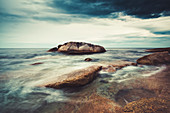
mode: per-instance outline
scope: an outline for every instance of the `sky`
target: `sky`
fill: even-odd
[[[170,47],[170,0],[0,0],[0,48],[50,48],[69,41],[80,41],[87,42],[103,46],[107,48],[151,48],[166,47]]]

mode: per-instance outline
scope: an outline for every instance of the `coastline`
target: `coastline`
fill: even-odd
[[[144,76],[137,76],[130,79],[130,78],[116,82],[115,81],[109,82],[105,80],[102,80],[104,84],[100,83],[102,81],[101,80],[97,79],[91,83],[85,86],[84,85],[85,89],[84,88],[80,88],[81,92],[76,93],[71,99],[69,102],[67,102],[63,105],[61,107],[57,112],[61,112],[65,113],[69,112],[80,113],[96,113],[100,112],[115,113],[138,112],[143,113],[147,112],[166,113],[170,112],[170,75],[169,77],[170,71],[170,65],[168,64],[169,60],[169,56],[167,52],[159,52],[161,53],[156,53],[147,55],[142,57],[137,60],[137,63],[144,65],[158,65],[159,69],[153,72],[144,74]],[[110,63],[107,67],[103,67],[104,71],[108,69],[113,71],[113,72],[118,70],[116,69],[111,69],[115,66],[123,68],[127,66],[129,66],[129,64],[123,63],[123,66],[118,63],[120,65]],[[75,88],[71,89],[74,93]],[[70,91],[70,88],[65,91]],[[130,63],[134,65],[136,64],[134,63]],[[163,66],[162,64],[167,64]],[[110,73],[110,71],[107,72]],[[68,109],[63,109],[66,108]]]
[[[140,49],[130,49],[121,50],[117,49],[115,50],[110,50],[105,53],[90,55],[67,55],[55,53],[33,52],[27,56],[21,52],[21,55],[10,54],[12,55],[8,57],[10,58],[16,57],[14,64],[10,66],[14,66],[26,66],[21,69],[17,69],[15,67],[16,71],[8,70],[8,73],[4,73],[0,80],[3,81],[2,87],[5,87],[0,91],[5,95],[2,95],[2,99],[7,98],[9,101],[2,100],[1,108],[3,113],[11,111],[18,112],[31,112],[42,113],[46,112],[51,113],[55,112],[60,113],[67,113],[71,112],[78,113],[88,113],[105,112],[109,113],[138,112],[142,112],[139,110],[144,110],[149,109],[151,112],[150,108],[142,108],[146,102],[149,107],[153,106],[154,110],[158,110],[158,108],[166,113],[170,109],[166,109],[169,107],[169,89],[168,84],[169,65],[159,65],[157,66],[137,64],[134,62],[139,58],[149,54]],[[47,84],[51,82],[50,79],[55,83],[58,78],[63,79],[63,75],[67,74],[68,75],[77,73],[77,78],[80,78],[78,73],[82,72],[83,76],[86,77],[86,73],[88,69],[87,66],[91,66],[95,64],[101,65],[102,69],[94,79],[89,81],[82,85],[74,87],[66,87],[63,89],[56,89],[44,87],[39,87],[39,84]],[[22,57],[20,58],[24,61],[20,63],[15,62],[20,60],[17,56]],[[84,61],[85,58],[91,58],[91,61]],[[13,98],[16,100],[15,105],[11,102]],[[155,105],[148,105],[151,103],[158,103]],[[93,71],[89,72],[93,75]],[[78,71],[79,69],[85,71]],[[7,58],[3,60],[6,61]],[[11,64],[12,59],[10,61]]]
[[[158,99],[157,98],[161,99],[166,102],[165,103],[163,107],[165,108],[166,107],[165,111],[159,112],[162,113],[169,111],[169,103],[170,95],[167,93],[170,92],[169,83],[169,79],[170,67],[168,64],[168,66],[160,71],[151,75],[152,76],[143,76],[137,77],[133,79],[124,81],[120,83],[115,82],[111,82],[106,84],[101,83],[99,78],[93,81],[93,82],[85,86],[81,87],[64,89],[64,92],[69,93],[73,93],[73,94],[68,101],[60,103],[57,104],[57,109],[56,107],[55,112],[60,113],[60,112],[65,113],[71,112],[78,113],[99,113],[97,112],[105,113],[103,112],[112,113],[123,113],[130,112],[126,109],[130,109],[134,106],[130,104],[133,103],[141,99],[146,98],[146,100],[148,100],[154,98]],[[53,109],[49,105],[48,107],[50,108],[45,108],[43,107],[35,111],[39,113],[44,111],[44,109]],[[160,104],[161,103],[156,103],[158,104],[153,105],[156,109]],[[145,109],[141,107],[136,110],[142,109],[142,111],[147,109]],[[135,112],[135,108],[133,112]],[[141,104],[137,105],[140,106]],[[164,93],[167,92],[166,94]],[[131,105],[130,107],[128,106]]]
[[[64,113],[72,112],[77,113],[105,113],[103,112],[112,113],[124,113],[128,112],[129,113],[130,108],[131,112],[146,111],[148,108],[144,108],[140,107],[141,104],[137,105],[135,104],[131,104],[141,99],[145,99],[148,100],[153,98],[158,99],[162,99],[164,103],[154,103],[150,103],[153,108],[152,109],[152,110],[149,108],[152,112],[160,105],[163,107],[158,109],[163,110],[159,112],[161,113],[165,113],[170,111],[170,102],[169,104],[170,98],[170,75],[169,77],[170,71],[170,67],[169,65],[163,70],[150,76],[144,77],[140,77],[132,80],[124,81],[126,82],[117,83],[113,82],[108,84],[102,84],[98,82],[98,79],[94,81],[86,86],[82,87],[77,91],[77,89],[65,89],[66,92],[72,92],[76,91],[76,95],[72,96],[69,102],[59,103],[59,106],[56,112],[59,113],[61,112]],[[36,111],[38,112],[42,112],[44,108],[41,108]],[[138,109],[131,109],[136,107],[136,105]]]

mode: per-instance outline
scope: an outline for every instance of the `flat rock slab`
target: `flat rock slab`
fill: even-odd
[[[99,66],[95,65],[96,66],[91,66],[86,68],[77,70],[67,74],[65,74],[61,76],[55,81],[51,83],[49,83],[45,85],[42,86],[58,89],[70,87],[76,87],[85,85],[92,81],[96,78],[98,73],[101,69],[103,67]]]

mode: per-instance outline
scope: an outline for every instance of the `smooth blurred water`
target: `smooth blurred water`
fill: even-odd
[[[18,49],[10,48],[6,49],[0,49],[0,112],[4,113],[8,113],[12,112],[16,113],[21,112],[33,112],[37,109],[45,104],[49,103],[58,102],[63,102],[68,100],[69,98],[66,93],[61,90],[52,89],[48,88],[36,87],[45,83],[56,78],[56,77],[72,71],[78,69],[90,66],[95,64],[98,62],[107,61],[122,60],[126,60],[134,62],[139,58],[143,56],[149,54],[143,51],[146,49],[107,49],[107,52],[98,54],[84,55],[66,55],[59,53],[53,53],[45,52],[49,49],[42,49],[28,48],[30,49],[22,48],[16,48]],[[158,67],[149,66],[145,66],[141,68],[133,66],[129,66],[120,70],[115,73],[111,73],[111,76],[113,76],[112,80],[120,82],[131,77],[136,76],[144,76],[149,73],[159,70]],[[91,58],[94,60],[91,62],[85,62],[84,59],[86,58]],[[43,63],[38,65],[30,65],[34,63]],[[148,69],[150,71],[147,73]]]

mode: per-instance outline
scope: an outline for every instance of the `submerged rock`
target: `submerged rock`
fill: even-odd
[[[104,61],[100,62],[103,67],[102,68],[103,71],[111,73],[117,71],[117,70],[127,66],[136,66],[136,63],[127,61],[119,60],[117,61],[106,62]]]
[[[101,83],[109,83],[109,81],[105,80],[100,80]]]
[[[170,100],[170,66],[167,66],[167,68],[161,71],[160,72],[148,77],[141,77],[136,79],[136,78],[119,83],[115,83],[111,85],[107,89],[106,87],[102,88],[105,90],[105,96],[107,93],[108,97],[110,97],[115,98],[116,102],[123,106],[127,104],[127,102],[132,102],[133,100],[135,104],[139,99],[144,98],[151,98],[155,97],[160,98],[167,100]],[[113,96],[109,94],[111,94],[116,94]],[[135,106],[133,107],[137,107],[137,106],[133,105]],[[138,113],[137,111],[134,113]],[[100,92],[103,93],[104,91]],[[139,108],[140,105],[138,105]],[[144,102],[143,105],[145,104]],[[158,103],[157,105],[159,105]],[[170,108],[169,106],[168,108]],[[132,110],[131,112],[133,112]],[[116,92],[118,93],[115,93]],[[170,109],[169,110],[170,112]]]
[[[86,93],[82,93],[75,96],[74,100],[75,100],[77,101],[72,101],[72,100],[69,102],[64,104],[61,109],[57,110],[56,113],[121,113],[121,107],[112,101],[113,100],[108,99],[105,97],[100,96],[94,92],[91,92],[94,90],[90,89],[85,91],[87,92]]]
[[[89,44],[91,43],[79,42],[69,42],[65,43],[63,45],[59,45],[57,51],[60,52],[68,54],[86,54],[99,53],[106,52],[105,48],[101,46],[97,45]]]
[[[42,62],[36,62],[38,63],[29,64],[32,65],[39,65],[44,63]]]
[[[92,81],[96,78],[98,73],[101,69],[101,66],[91,66],[89,67],[88,67],[84,69],[82,69],[75,71],[72,72],[61,76],[61,78],[56,81],[52,83],[50,83],[46,85],[43,86],[57,89],[71,87],[76,87],[85,85]]]
[[[129,85],[125,86],[128,88],[119,89],[119,91],[115,94],[115,98],[116,102],[123,106],[130,102],[135,101],[141,98],[149,98],[154,97],[156,96],[155,92],[146,88],[137,88],[137,87],[132,85],[128,83],[127,84]]]
[[[166,48],[160,48],[148,49],[144,51],[146,52],[159,52],[168,51],[170,54],[170,47]]]
[[[116,71],[118,68],[116,67],[111,66],[113,65],[109,65],[107,66],[102,68],[103,71],[111,73]]]
[[[137,60],[138,65],[139,64],[148,65],[155,65],[166,64],[170,64],[170,56],[168,52],[166,51],[164,52],[158,52],[148,55],[142,57]]]

